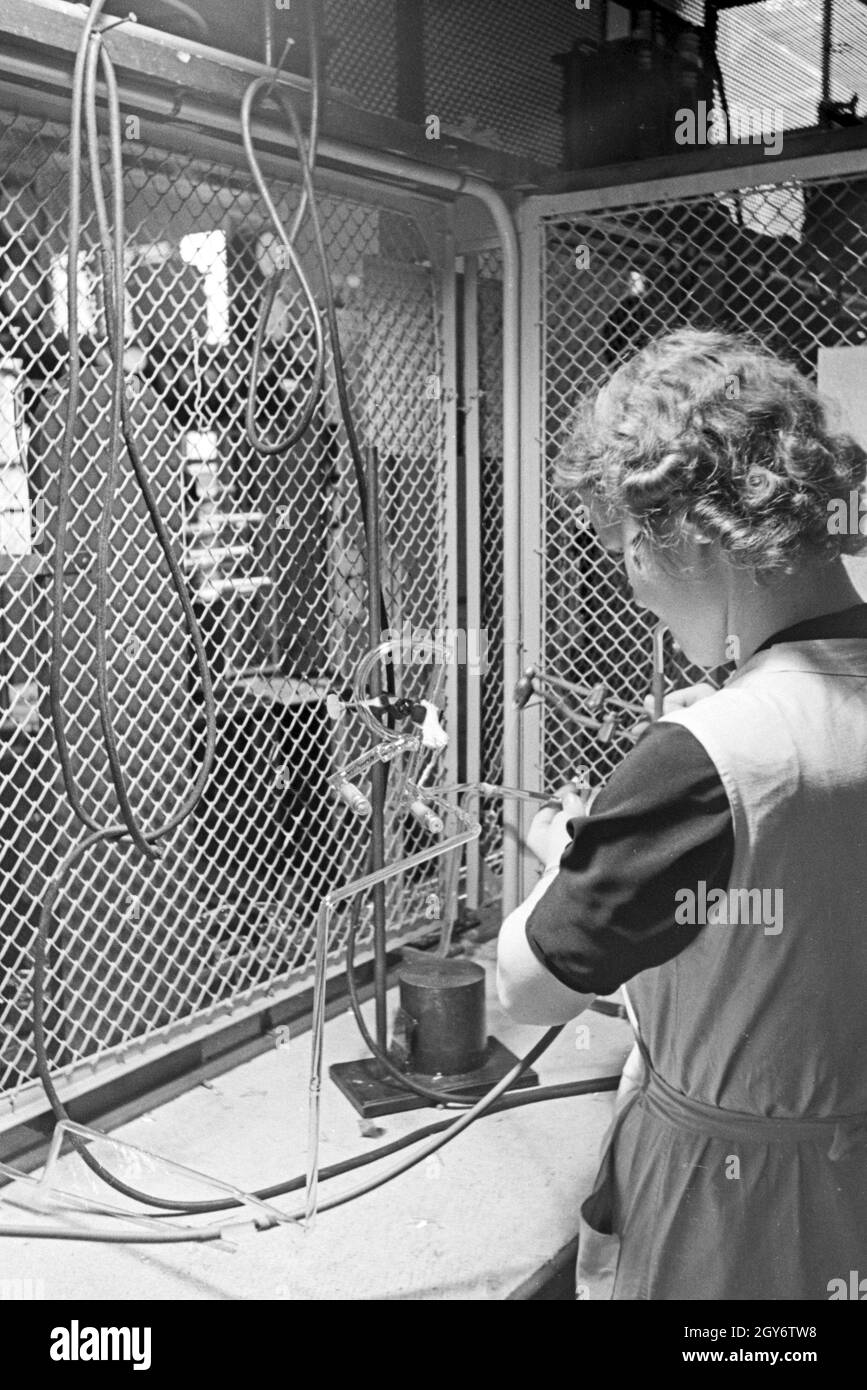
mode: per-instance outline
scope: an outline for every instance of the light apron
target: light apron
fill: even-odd
[[[848,1279],[853,1267],[867,1278],[865,1222],[850,1222],[839,1199],[848,1187],[851,1205],[867,1206],[867,1114],[806,1120],[769,1118],[724,1111],[676,1092],[649,1066],[643,1050],[645,1068],[643,1083],[620,1104],[605,1139],[596,1186],[581,1208],[575,1298],[586,1300],[685,1298],[710,1300],[773,1298],[781,1280],[793,1298],[828,1298],[833,1279]],[[746,1184],[745,1208],[754,1207],[751,1219],[741,1214],[742,1225],[751,1220],[755,1245],[760,1248],[774,1204],[785,1209],[784,1222],[798,1211],[798,1193],[788,1200],[786,1174],[796,1172],[798,1184],[806,1182],[819,1209],[814,1215],[836,1228],[832,1241],[834,1260],[821,1267],[816,1240],[811,1240],[808,1268],[795,1266],[784,1274],[776,1260],[769,1272],[756,1267],[756,1253],[746,1251],[740,1267],[735,1267],[725,1245],[733,1236],[723,1209],[714,1205],[705,1170],[749,1164],[749,1154],[775,1153],[777,1176],[773,1192],[766,1191],[767,1165],[758,1165],[759,1188],[750,1183],[748,1170],[721,1179]],[[638,1148],[655,1151],[659,1171],[650,1177],[658,1200],[640,1203],[638,1222],[626,1228],[631,1249],[629,1276],[620,1278],[623,1208],[618,1189],[617,1161],[618,1141],[631,1123],[639,1122]],[[666,1167],[679,1160],[682,1166],[695,1172],[689,1196],[703,1230],[677,1230],[677,1211],[669,1211],[665,1189]],[[636,1163],[619,1181],[634,1184]],[[692,1263],[695,1270],[683,1277],[684,1265]],[[655,1132],[655,1143],[646,1144],[648,1133]]]
[[[775,646],[749,659],[718,694],[668,717],[696,736],[717,768],[732,807],[736,849],[728,893],[746,905],[751,890],[766,890],[775,912],[760,923],[709,916],[701,932],[671,960],[630,981],[631,1016],[645,1065],[640,1087],[619,1101],[604,1147],[597,1182],[581,1209],[576,1289],[579,1299],[827,1300],[842,1281],[867,1290],[867,824],[867,641],[837,639]]]

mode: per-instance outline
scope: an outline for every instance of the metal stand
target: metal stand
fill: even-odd
[[[367,1058],[359,1061],[333,1064],[329,1069],[330,1078],[363,1118],[372,1118],[427,1107],[433,1104],[383,1075],[374,1058]],[[495,1038],[489,1037],[487,1041],[487,1055],[483,1064],[474,1071],[450,1076],[409,1073],[411,1078],[433,1088],[464,1095],[469,1099],[476,1099],[502,1079],[518,1060],[517,1056]],[[516,1090],[538,1085],[538,1074],[530,1068],[510,1088]]]
[[[434,1091],[477,1099],[510,1072],[518,1059],[495,1038],[486,1037],[485,1005],[486,973],[479,964],[468,960],[416,955],[399,970],[400,1007],[395,1022],[395,1038],[389,1059],[411,1079]],[[375,1059],[332,1065],[329,1076],[361,1115],[369,1118],[436,1104],[436,1100],[420,1096],[396,1077],[386,1074]],[[535,1073],[527,1072],[514,1084],[518,1087],[534,1086],[539,1081]]]

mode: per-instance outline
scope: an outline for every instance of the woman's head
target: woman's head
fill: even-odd
[[[638,601],[669,623],[689,657],[706,666],[725,660],[725,638],[732,633],[731,589],[760,591],[793,584],[797,577],[865,547],[864,536],[840,534],[829,524],[832,502],[860,489],[867,471],[867,454],[850,436],[833,432],[815,388],[793,368],[755,343],[718,332],[683,329],[652,342],[617,370],[593,400],[582,403],[572,423],[568,444],[558,463],[558,482],[585,502],[605,546],[624,551],[627,571]]]

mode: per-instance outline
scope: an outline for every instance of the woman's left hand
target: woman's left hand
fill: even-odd
[[[555,794],[560,802],[560,810],[555,806],[545,807],[537,813],[532,822],[526,838],[526,845],[546,869],[558,866],[564,850],[572,843],[572,836],[567,827],[568,822],[586,816],[586,808],[573,783],[569,783]]]

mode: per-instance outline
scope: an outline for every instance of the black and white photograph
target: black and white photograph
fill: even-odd
[[[558,1301],[636,1372],[718,1363],[831,1366],[854,1331],[845,1312],[814,1305],[867,1301],[867,0],[0,0],[0,1327],[23,1330],[34,1375],[146,1372],[165,1385],[229,1369],[222,1359],[296,1324],[277,1304]]]

